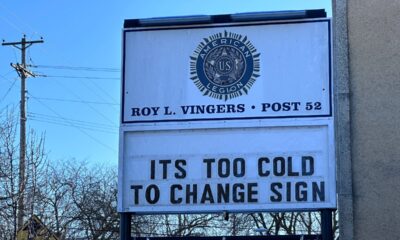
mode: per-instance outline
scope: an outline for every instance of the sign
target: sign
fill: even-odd
[[[332,100],[330,34],[330,20],[319,20],[317,21],[266,23],[267,24],[218,26],[176,27],[126,29],[124,33],[124,72],[122,102],[123,107],[122,123],[152,123],[227,120],[314,117],[332,117]]]
[[[122,191],[126,193],[124,198],[130,211],[139,212],[182,212],[191,211],[195,212],[226,211],[241,211],[298,209],[333,206],[335,191],[334,184],[331,180],[334,168],[329,162],[329,130],[326,126],[310,126],[302,128],[283,127],[275,128],[246,128],[203,130],[190,130],[154,132],[132,132],[125,134],[125,147],[124,153],[126,163],[124,172],[126,185]]]
[[[331,67],[330,20],[326,19],[311,20],[250,22],[242,23],[130,28],[124,30],[124,44],[121,129],[120,140],[119,191],[118,211],[122,212],[157,213],[239,211],[239,212],[293,210],[334,208],[336,204],[333,110]]]

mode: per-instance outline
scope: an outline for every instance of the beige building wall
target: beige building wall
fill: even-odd
[[[342,235],[341,239],[372,240],[391,240],[400,239],[400,0],[333,0],[334,8],[340,13],[334,17],[340,17],[341,10],[347,10],[347,19],[335,20],[347,22],[348,54],[347,60],[342,56],[338,56],[348,63],[348,77],[350,129],[350,150],[352,174],[350,181],[340,180],[340,176],[345,171],[339,167],[339,181],[343,181],[339,186],[339,197],[345,186],[346,181],[352,184],[352,207],[346,206],[346,202],[339,203],[339,210],[342,206],[343,225],[353,222],[352,226],[342,226],[347,234]],[[345,69],[339,58],[337,62],[342,70]]]

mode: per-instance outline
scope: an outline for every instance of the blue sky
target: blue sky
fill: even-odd
[[[27,63],[36,66],[30,69],[39,76],[27,80],[28,100],[27,108],[28,116],[28,128],[33,129],[39,134],[44,132],[46,136],[46,147],[50,160],[63,160],[68,161],[72,159],[85,160],[94,163],[117,165],[118,159],[118,132],[120,100],[121,31],[124,19],[205,14],[224,14],[244,12],[310,9],[327,9],[328,16],[332,16],[330,0],[205,0],[161,0],[111,1],[100,0],[92,1],[62,0],[58,1],[42,0],[28,1],[12,0],[0,0],[0,38],[9,41],[20,41],[23,34],[26,34],[28,40],[37,40],[43,36],[45,43],[32,45],[27,52]],[[20,51],[12,47],[0,47],[0,114],[4,114],[4,109],[14,109],[16,114],[19,114],[19,97],[20,81],[15,71],[10,67],[10,63],[20,62]]]

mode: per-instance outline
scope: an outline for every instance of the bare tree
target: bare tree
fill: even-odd
[[[0,131],[0,216],[0,235],[1,239],[15,239],[17,232],[17,210],[18,202],[23,195],[25,212],[29,212],[32,217],[38,194],[38,190],[43,187],[44,183],[42,180],[44,179],[43,172],[46,166],[44,147],[44,135],[37,137],[32,130],[27,141],[27,150],[26,154],[27,170],[24,177],[25,181],[23,191],[18,188],[19,176],[19,166],[18,162],[19,156],[19,147],[17,144],[17,120],[13,112],[7,112],[0,120],[1,124]]]
[[[33,216],[37,216],[41,213],[39,208],[40,204],[43,200],[43,196],[40,191],[46,187],[47,173],[48,167],[47,160],[44,148],[45,139],[43,133],[39,138],[33,130],[30,130],[29,137],[27,142],[26,165],[26,181],[24,193],[25,197],[25,211],[27,219],[33,219]],[[31,224],[28,225],[30,233],[34,233],[35,229],[30,228],[34,226]]]
[[[18,188],[18,147],[16,144],[16,140],[17,126],[14,114],[7,112],[4,118],[1,119],[0,136],[0,235],[1,239],[15,239],[17,228],[16,230],[17,222],[17,205],[19,197]]]
[[[101,169],[103,168],[89,169],[84,167],[75,172],[75,179],[71,181],[71,193],[72,199],[77,211],[75,215],[77,224],[84,235],[90,239],[118,239],[119,235],[119,216],[116,210],[117,204],[117,177],[116,172],[110,169]]]
[[[54,233],[63,240],[80,238],[89,239],[119,239],[119,216],[116,209],[117,205],[117,175],[115,168],[105,167],[91,167],[87,164],[74,159],[60,162],[49,161],[46,157],[44,135],[38,136],[31,130],[27,143],[27,157],[26,180],[24,192],[19,192],[18,183],[18,171],[19,147],[17,143],[17,121],[14,113],[9,113],[0,118],[0,239],[14,240],[17,232],[17,208],[20,197],[24,193],[27,220],[36,215],[50,229],[49,233]],[[136,237],[171,236],[175,237],[192,236],[229,235],[233,236],[262,234],[271,235],[304,234],[320,234],[321,224],[320,212],[295,212],[261,213],[231,214],[228,221],[224,221],[220,215],[212,214],[185,214],[138,216],[133,216],[132,233]],[[338,227],[338,217],[336,211],[333,217],[333,229],[337,237]],[[255,233],[255,229],[262,230]]]
[[[71,166],[70,161],[62,162],[57,161],[50,164],[46,175],[47,177],[45,187],[43,187],[39,190],[42,201],[37,203],[37,212],[36,212],[52,231],[61,239],[67,239],[70,235],[73,236],[75,232],[79,232],[72,227],[77,219],[77,210],[73,203],[71,192],[72,182],[75,177],[70,175],[70,170]],[[73,166],[73,168],[79,169],[79,166]]]
[[[162,215],[133,215],[132,220],[132,228],[131,230],[132,236],[139,237],[144,237],[142,236],[151,237],[160,236],[164,236],[163,231],[158,230],[161,228],[162,230],[164,224]]]
[[[214,219],[218,218],[218,215],[206,214],[179,214],[175,215],[164,215],[165,236],[169,236],[178,237],[184,236],[201,235],[205,235],[209,229],[211,223]]]

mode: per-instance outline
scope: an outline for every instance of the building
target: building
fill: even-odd
[[[333,7],[335,68],[337,110],[338,176],[338,187],[341,240],[353,239],[360,240],[378,239],[383,240],[399,239],[400,233],[399,199],[400,193],[400,158],[400,120],[400,1],[396,0],[381,1],[341,0],[333,0]]]
[[[17,235],[17,240],[59,240],[61,239],[49,230],[49,229],[37,216],[33,215],[30,219],[28,219],[24,225],[18,230]]]

